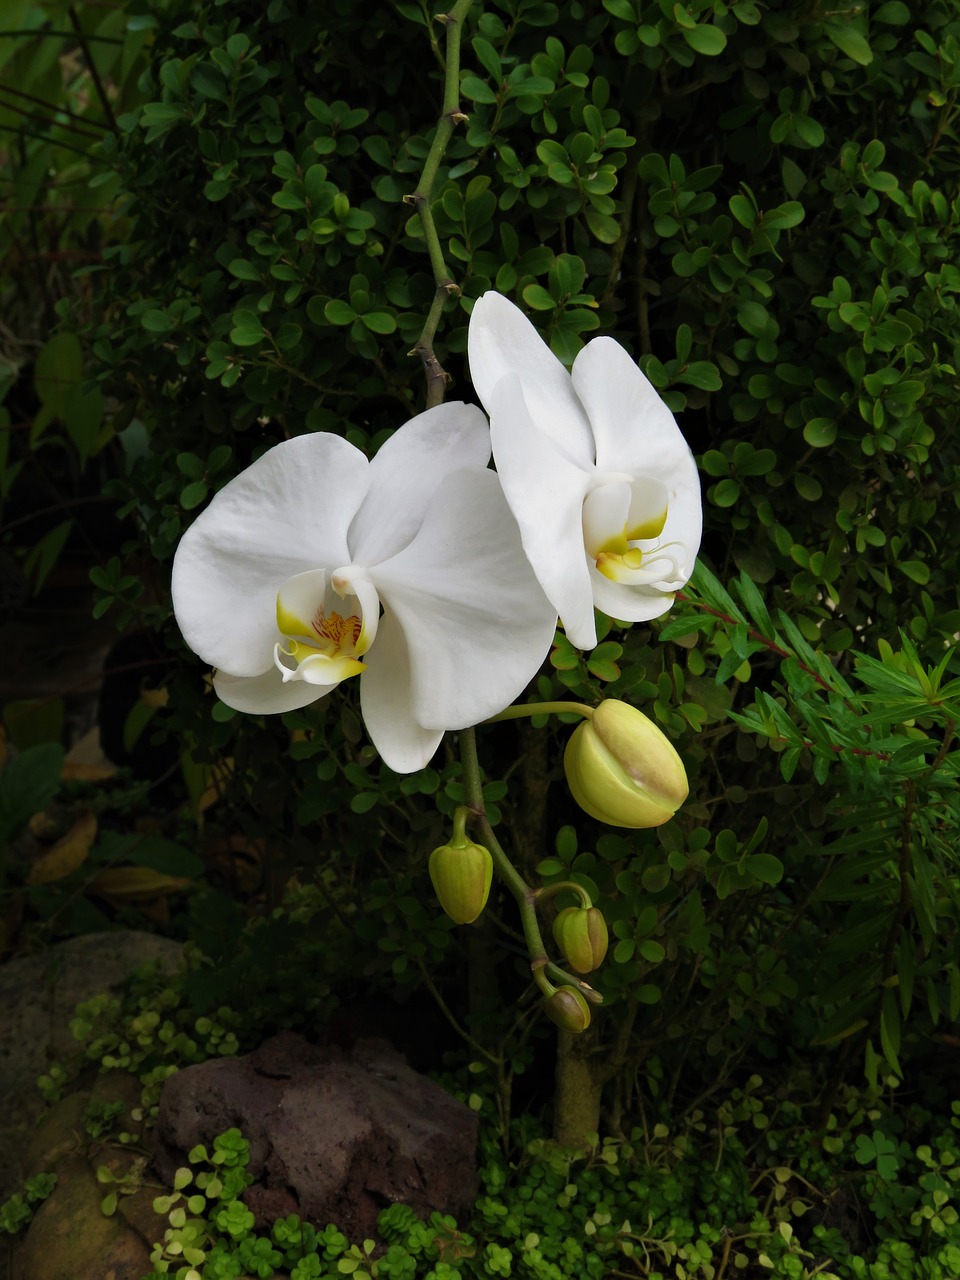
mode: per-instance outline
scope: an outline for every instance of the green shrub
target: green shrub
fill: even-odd
[[[435,345],[457,396],[471,395],[462,354],[471,302],[492,287],[521,303],[565,362],[594,333],[612,334],[633,351],[700,455],[707,520],[701,571],[663,621],[627,628],[603,619],[598,648],[582,656],[560,635],[534,696],[622,697],[649,710],[679,746],[692,781],[691,801],[659,831],[614,835],[575,813],[556,781],[561,729],[485,731],[488,811],[527,874],[582,883],[611,922],[613,955],[596,979],[609,1007],[588,1032],[595,1089],[607,1082],[614,1116],[633,1106],[632,1080],[670,1099],[691,1062],[722,1078],[741,1060],[811,1051],[836,1076],[856,1051],[876,1081],[960,1013],[954,730],[958,715],[957,326],[957,12],[951,3],[867,3],[851,14],[700,0],[684,8],[641,0],[475,4],[463,48],[462,121],[438,171],[432,212],[459,296],[447,299]],[[309,903],[351,926],[367,978],[408,989],[428,979],[466,1018],[459,979],[469,946],[439,916],[428,894],[424,861],[465,792],[452,755],[402,779],[380,764],[364,738],[350,689],[327,705],[257,724],[212,701],[170,621],[164,582],[146,593],[135,567],[147,560],[163,575],[181,534],[205,499],[270,444],[301,431],[331,430],[372,451],[423,402],[422,370],[404,354],[417,342],[436,291],[419,216],[403,203],[415,191],[438,118],[441,50],[423,5],[367,6],[165,0],[130,18],[150,35],[139,94],[94,153],[117,176],[125,230],[92,271],[93,297],[63,305],[117,431],[111,494],[131,533],[94,580],[121,625],[159,626],[168,648],[168,705],[152,723],[184,745],[195,768],[232,762],[209,825],[267,840],[282,871],[350,887],[351,899]],[[528,1016],[505,1012],[517,990],[508,933],[489,925],[469,947],[475,978],[472,1029],[498,1061],[503,1083],[527,1054]]]

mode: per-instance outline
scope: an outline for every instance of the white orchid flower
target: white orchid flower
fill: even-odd
[[[255,714],[293,710],[319,699],[344,680],[359,674],[361,709],[368,732],[386,764],[401,773],[425,766],[446,730],[468,727],[496,713],[515,699],[539,668],[553,640],[556,618],[522,552],[520,537],[494,473],[486,469],[491,451],[487,423],[478,407],[454,403],[428,410],[400,428],[371,461],[341,437],[319,432],[278,444],[224,487],[183,536],[174,559],[172,589],[176,617],[188,646],[215,668],[214,687],[225,704]]]
[[[666,612],[693,569],[702,527],[700,488],[695,461],[670,411],[625,350],[611,338],[599,337],[584,345],[569,374],[522,312],[500,294],[487,292],[476,302],[469,323],[468,348],[471,377],[479,397],[490,416],[494,458],[506,497],[520,528],[524,550],[571,643],[584,650],[597,644],[594,607],[621,621],[648,621]]]

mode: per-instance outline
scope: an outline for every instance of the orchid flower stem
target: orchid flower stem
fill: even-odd
[[[581,703],[565,701],[518,704],[510,706],[483,722],[489,724],[510,720],[555,714],[576,714],[588,719],[593,717],[595,708]]]
[[[576,988],[589,1003],[600,1004],[604,1001],[601,993],[578,977],[568,972],[552,962],[548,962],[543,971],[545,976],[551,977],[560,985],[567,985]]]
[[[548,959],[540,931],[535,906],[538,892],[527,883],[513,865],[497,839],[487,816],[483,799],[482,778],[477,752],[475,728],[460,731],[459,736],[465,799],[480,829],[482,841],[492,856],[496,873],[516,899],[520,913],[522,926],[534,974],[547,965]]]
[[[589,909],[593,904],[588,892],[580,885],[571,881],[558,881],[542,887],[536,891],[536,902],[541,903],[546,902],[560,892],[565,891],[570,891],[577,894],[583,907]]]
[[[434,187],[440,164],[456,124],[468,119],[460,110],[459,97],[460,52],[463,26],[474,0],[456,0],[449,12],[436,16],[446,27],[446,50],[444,92],[441,115],[415,192],[403,199],[417,208],[436,284],[436,293],[421,334],[412,352],[420,357],[427,380],[426,408],[432,408],[442,403],[448,378],[434,354],[433,342],[444,305],[449,298],[459,293],[459,289],[448,270],[432,214]]]
[[[561,984],[575,987],[590,1003],[602,1003],[602,995],[578,977],[569,973],[549,960],[543,942],[536,911],[536,903],[549,895],[554,886],[538,890],[532,889],[513,865],[497,839],[487,816],[483,798],[482,777],[478,758],[475,728],[460,730],[459,737],[466,805],[478,823],[482,842],[491,854],[497,874],[516,899],[520,913],[534,981],[545,996],[551,996],[555,988],[550,978]],[[571,888],[585,897],[585,891],[570,881],[556,887]],[[579,704],[557,704],[566,707],[577,707]]]

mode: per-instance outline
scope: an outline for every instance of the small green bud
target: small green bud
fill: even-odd
[[[629,828],[644,828],[658,826],[669,820],[687,797],[689,788],[682,761],[669,740],[647,716],[625,702],[611,699],[601,702],[591,718],[579,725],[569,740],[564,757],[564,767],[569,787],[577,803],[590,815],[611,825]]]
[[[570,906],[559,912],[553,923],[554,938],[570,965],[577,973],[586,974],[598,968],[605,957],[608,945],[608,930],[602,913],[595,907]]]
[[[444,911],[456,924],[467,924],[476,920],[485,907],[492,881],[493,865],[491,854],[486,848],[467,839],[462,831],[456,831],[449,843],[434,849],[429,860],[429,873],[438,899]]]
[[[569,986],[560,986],[542,1002],[545,1013],[562,1029],[574,1034],[580,1034],[590,1025],[591,1013],[587,1001],[579,991]]]

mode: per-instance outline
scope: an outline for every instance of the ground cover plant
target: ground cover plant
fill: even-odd
[[[198,1019],[190,1007],[183,973],[174,978],[144,967],[121,999],[100,997],[79,1007],[71,1026],[79,1052],[40,1079],[45,1098],[70,1108],[73,1083],[99,1071],[99,1088],[72,1121],[71,1162],[81,1153],[96,1172],[100,1214],[122,1216],[129,1197],[145,1196],[155,1215],[146,1222],[141,1208],[130,1219],[153,1237],[152,1274],[204,1280],[245,1275],[309,1278],[346,1275],[454,1280],[458,1277],[526,1276],[550,1279],[591,1276],[685,1277],[760,1276],[887,1280],[920,1276],[946,1280],[956,1273],[960,1235],[956,1210],[960,1105],[936,1085],[912,1096],[891,1074],[875,1087],[848,1084],[838,1088],[815,1128],[809,1121],[818,1106],[814,1082],[794,1071],[782,1079],[755,1075],[683,1104],[646,1101],[630,1130],[577,1149],[557,1147],[533,1115],[518,1116],[507,1136],[498,1130],[495,1078],[480,1060],[458,1065],[443,1081],[481,1115],[480,1192],[472,1217],[461,1223],[437,1212],[426,1222],[398,1204],[379,1215],[377,1240],[350,1240],[333,1224],[311,1224],[291,1214],[259,1227],[242,1199],[250,1146],[236,1128],[192,1149],[168,1188],[158,1185],[147,1169],[152,1119],[163,1079],[185,1066],[256,1043],[272,1024],[269,1009],[258,1015],[222,1008]],[[0,1208],[0,1231],[15,1236],[57,1186],[56,1172],[40,1172]],[[134,1095],[117,1082],[136,1080]]]
[[[384,990],[408,1003],[428,996],[490,1074],[496,1119],[505,1134],[534,1069],[555,1077],[555,1135],[572,1145],[631,1129],[643,1104],[680,1108],[701,1091],[772,1070],[814,1071],[821,1117],[842,1082],[941,1075],[957,1038],[957,491],[957,102],[960,19],[955,3],[866,3],[855,12],[737,3],[461,3],[439,25],[421,4],[303,6],[134,1],[105,15],[95,5],[17,4],[17,31],[0,36],[4,180],[17,195],[1,218],[0,293],[18,303],[3,348],[0,520],[15,598],[56,585],[73,564],[91,572],[94,610],[123,631],[135,680],[119,697],[120,779],[61,780],[62,724],[10,703],[4,721],[17,754],[0,775],[7,945],[138,919],[196,940],[214,963],[189,979],[196,1014],[234,1003],[240,989],[281,1024],[316,1030],[335,1006]],[[652,830],[618,830],[573,803],[562,771],[571,713],[484,725],[465,764],[451,735],[422,769],[389,768],[366,735],[354,680],[322,704],[259,718],[218,701],[172,620],[168,574],[177,546],[210,498],[280,441],[333,435],[374,458],[403,424],[443,396],[495,408],[465,358],[477,300],[494,291],[531,316],[549,349],[568,366],[593,336],[616,338],[672,409],[699,462],[705,528],[696,571],[665,615],[629,624],[598,613],[595,636],[561,629],[521,703],[624,701],[646,712],[680,753],[691,793],[673,818]],[[554,962],[549,916],[591,903],[609,928],[610,954],[588,982],[604,998],[580,1036],[558,1039],[541,1014],[510,893],[497,886],[477,924],[457,928],[438,908],[427,869],[464,807],[485,818],[466,835],[504,846],[524,883],[551,892],[542,922]],[[34,513],[54,461],[58,496]],[[131,839],[131,811],[154,820]],[[34,267],[58,255],[40,285]]]

